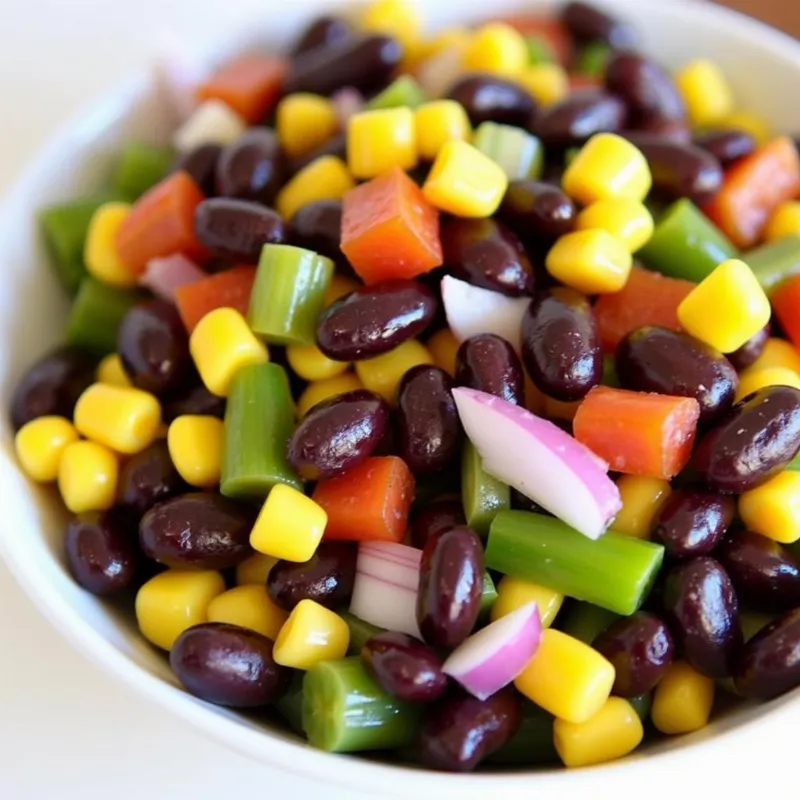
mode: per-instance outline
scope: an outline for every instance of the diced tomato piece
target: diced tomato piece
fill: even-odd
[[[191,333],[201,318],[214,309],[222,307],[230,307],[236,309],[244,316],[247,311],[257,268],[250,266],[238,266],[177,288],[175,292],[175,300],[178,311],[188,332]]]

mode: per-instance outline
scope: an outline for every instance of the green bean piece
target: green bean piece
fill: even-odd
[[[415,79],[409,75],[402,75],[382,91],[365,104],[365,110],[375,110],[402,107],[416,108],[427,101],[426,93]]]
[[[554,717],[533,703],[525,702],[521,724],[516,733],[502,747],[487,758],[487,763],[522,766],[551,765],[561,763],[554,745],[553,728]]]
[[[288,690],[279,700],[275,702],[275,707],[288,724],[293,731],[299,735],[305,737],[305,735],[302,725],[303,681],[304,675],[300,672],[296,672],[292,678],[292,682]]]
[[[314,345],[317,320],[324,304],[324,296],[333,274],[334,266],[332,261],[311,251],[288,245],[267,244],[263,247],[249,304],[248,322],[252,330],[270,343],[285,344]]]
[[[174,159],[174,153],[170,148],[159,147],[138,142],[131,142],[123,149],[113,175],[112,182],[115,189],[132,201],[137,199],[148,190],[163,179],[168,174]]]
[[[636,712],[643,724],[649,717],[652,704],[652,693],[648,691],[648,693],[626,698]]]
[[[530,35],[526,37],[526,43],[528,51],[528,59],[531,66],[540,64],[557,62],[557,60],[551,44],[545,37],[537,35]]]
[[[294,406],[285,369],[277,364],[265,363],[245,366],[236,373],[231,385],[226,406],[220,492],[229,498],[263,500],[273,486],[281,482],[301,491],[303,484],[288,464],[286,456],[287,445],[294,428]]]
[[[764,290],[768,295],[783,281],[800,273],[800,236],[792,234],[783,238],[763,245],[742,256],[742,260],[749,265]]]
[[[608,62],[612,53],[612,49],[604,42],[597,41],[589,43],[580,50],[577,56],[575,67],[577,73],[588,77],[601,78],[604,76]]]
[[[498,596],[497,590],[490,574],[487,570],[484,574],[483,586],[480,601],[480,605],[479,618],[485,620],[489,615],[491,608]]]
[[[604,608],[584,602],[576,602],[570,608],[559,628],[565,633],[587,644],[591,645],[594,640],[615,621],[619,618],[619,615]]]
[[[467,524],[471,528],[483,538],[487,536],[491,522],[500,511],[510,508],[510,490],[508,486],[487,473],[483,468],[481,457],[471,442],[465,442],[462,455],[462,501]]]
[[[544,159],[544,149],[540,140],[535,136],[518,127],[487,121],[479,125],[474,134],[472,145],[494,161],[502,168],[509,180],[524,179],[538,179],[542,174]]]
[[[601,379],[601,384],[607,386],[615,388],[621,388],[618,376],[616,370],[615,358],[612,356],[605,356],[603,360],[603,369]]]
[[[375,635],[385,632],[385,629],[379,627],[365,621],[347,611],[339,611],[338,614],[347,624],[350,632],[350,636],[348,650],[348,655],[355,656],[360,655],[364,644]]]

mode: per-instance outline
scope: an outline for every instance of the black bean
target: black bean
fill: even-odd
[[[256,202],[221,197],[204,200],[195,210],[194,224],[195,236],[215,255],[238,262],[257,264],[264,244],[280,244],[286,240],[284,222],[278,213]]]
[[[211,394],[204,385],[196,383],[182,388],[162,400],[162,416],[165,422],[169,423],[179,416],[188,414],[213,416],[223,419],[226,405],[225,399]]]
[[[277,136],[273,130],[259,127],[248,130],[234,142],[224,148],[218,160],[216,170],[216,181],[217,193],[221,196],[253,201],[265,204],[272,202],[284,179],[285,161]]]
[[[707,151],[718,160],[722,167],[727,167],[733,162],[750,154],[756,150],[757,143],[754,137],[745,131],[734,129],[718,129],[696,136],[694,140],[695,145]]]
[[[306,154],[290,160],[286,166],[287,178],[294,175],[314,161],[324,156],[334,156],[346,161],[347,159],[347,138],[345,133],[341,133],[333,136],[317,148]]]
[[[294,214],[288,227],[287,235],[288,241],[292,244],[312,251],[336,261],[341,262],[345,260],[340,248],[342,217],[342,200],[320,200],[303,206]]]
[[[498,212],[498,216],[529,246],[535,242],[549,243],[572,230],[576,213],[574,202],[558,187],[542,182],[530,180],[511,180]]]
[[[411,544],[418,549],[423,549],[430,538],[435,537],[449,529],[465,525],[466,521],[461,500],[457,499],[439,499],[430,503],[414,515],[411,521],[409,532]]]
[[[462,342],[457,352],[456,365],[456,384],[491,394],[518,405],[524,405],[524,378],[520,360],[513,348],[506,340],[494,334],[478,334]]]
[[[561,20],[575,39],[581,43],[596,41],[602,41],[616,49],[637,48],[637,37],[633,28],[628,24],[602,11],[595,6],[582,2],[569,2],[563,8],[561,14]]]
[[[207,197],[213,196],[216,190],[216,174],[217,164],[223,149],[221,145],[214,143],[206,143],[178,156],[173,165],[173,171],[181,170],[186,171]]]
[[[349,39],[355,34],[351,25],[346,19],[333,15],[325,15],[314,19],[303,31],[289,52],[291,58],[296,58],[314,49],[334,45]]]
[[[469,74],[460,79],[450,87],[447,97],[456,101],[464,107],[474,127],[484,122],[489,121],[528,129],[532,123],[536,112],[536,105],[528,93],[515,83],[490,74]]]
[[[727,354],[727,357],[736,370],[740,372],[753,364],[763,352],[767,341],[771,334],[771,324],[767,322],[767,325],[754,335],[743,345],[734,352]]]
[[[571,94],[564,99],[549,106],[537,115],[534,126],[534,132],[548,148],[566,148],[580,146],[595,134],[602,132],[618,132],[626,128],[627,122],[627,109],[623,101],[614,95],[598,90],[582,90]]]
[[[138,519],[157,503],[187,491],[188,487],[177,471],[171,459],[166,441],[162,439],[155,442],[143,451],[130,457],[120,468],[117,486],[117,502],[120,507]]]

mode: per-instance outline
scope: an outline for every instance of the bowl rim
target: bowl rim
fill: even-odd
[[[281,738],[267,729],[251,729],[232,717],[209,713],[215,708],[149,672],[115,647],[89,624],[71,605],[62,601],[56,588],[40,578],[40,569],[27,556],[22,537],[14,536],[6,524],[0,527],[0,552],[11,573],[40,612],[81,655],[99,665],[107,673],[191,725],[212,740],[275,769],[357,791],[380,785],[385,796],[429,795],[466,797],[484,795],[487,789],[499,788],[515,797],[529,794],[532,779],[554,799],[571,796],[588,773],[591,777],[616,773],[616,778],[625,777],[641,786],[642,770],[647,769],[647,781],[669,776],[676,754],[702,762],[733,739],[767,742],[764,731],[779,718],[783,719],[795,711],[800,695],[795,693],[793,703],[784,698],[763,705],[772,707],[755,719],[716,733],[712,736],[663,751],[576,770],[558,769],[462,774],[436,772],[369,760],[348,758],[312,748],[306,743]],[[152,74],[144,68],[111,89],[88,101],[59,126],[7,190],[0,206],[0,241],[14,236],[7,212],[51,171],[48,165],[60,154],[68,156],[76,139],[94,139],[109,119],[119,117],[151,89]],[[730,33],[741,33],[760,42],[800,68],[800,42],[789,35],[737,11],[700,0],[670,0],[669,9],[706,18]],[[603,0],[607,6],[662,7],[660,0]],[[0,453],[0,483],[8,470],[16,469],[10,449],[8,459]],[[204,55],[227,51],[231,36],[204,50]]]

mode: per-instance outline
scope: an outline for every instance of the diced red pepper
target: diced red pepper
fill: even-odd
[[[772,293],[770,297],[773,310],[788,338],[796,348],[800,348],[800,274],[787,280],[779,285]]]
[[[175,300],[178,311],[188,332],[191,333],[201,318],[211,311],[221,307],[230,307],[236,309],[244,316],[247,311],[257,268],[250,266],[238,266],[177,288],[175,292]]]

